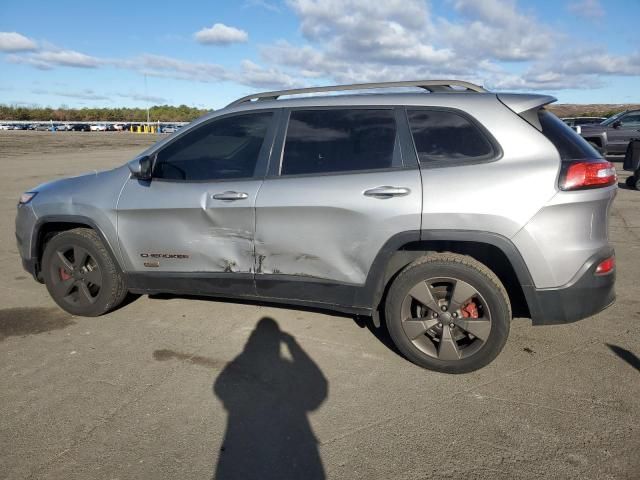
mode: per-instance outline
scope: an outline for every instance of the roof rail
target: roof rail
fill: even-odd
[[[372,89],[383,88],[412,87],[417,87],[422,88],[431,92],[448,92],[455,91],[453,87],[462,87],[465,91],[481,93],[488,92],[484,88],[469,82],[458,80],[419,80],[415,81],[404,81],[354,84],[315,87],[294,89],[257,93],[243,97],[229,104],[228,107],[234,106],[254,100],[276,100],[281,96],[325,92]]]

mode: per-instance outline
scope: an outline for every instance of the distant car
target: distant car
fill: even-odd
[[[73,124],[72,126],[71,124],[69,130],[72,131],[90,131],[90,126],[87,124]]]
[[[124,129],[124,125],[122,124],[113,124],[112,126],[111,124],[112,130],[117,131],[122,131]]]
[[[13,130],[27,130],[29,126],[30,125],[22,124],[16,124],[12,126]]]
[[[107,131],[107,126],[104,124],[97,124],[93,125],[90,125],[90,131]]]
[[[9,125],[1,124],[0,126],[0,130],[10,130],[13,128]]]
[[[635,138],[640,138],[640,110],[629,110],[617,114],[607,119],[599,125],[586,125],[577,127],[577,132],[586,140],[601,151],[602,155],[624,155],[631,140]]]
[[[599,124],[606,120],[606,117],[567,117],[561,119],[564,123],[573,128],[578,126],[587,125]]]
[[[161,132],[164,133],[174,133],[179,130],[179,126],[175,125],[166,125],[161,127]]]
[[[35,124],[34,130],[39,131],[50,131],[52,127],[51,126],[50,124],[37,124],[36,126]]]

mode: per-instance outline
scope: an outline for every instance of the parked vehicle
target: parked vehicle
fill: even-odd
[[[53,125],[49,124],[41,123],[43,124],[38,124],[34,126],[34,130],[37,131],[50,131],[52,130],[52,126]]]
[[[107,131],[107,126],[104,124],[92,124],[94,125],[90,125],[90,131]]]
[[[89,124],[73,124],[70,126],[70,130],[73,131],[84,131],[86,132],[91,130]]]
[[[490,363],[507,341],[512,315],[530,315],[535,326],[571,322],[596,314],[614,301],[615,257],[608,240],[608,214],[617,189],[616,169],[572,130],[543,107],[556,99],[545,95],[495,94],[469,83],[453,80],[381,83],[292,90],[251,95],[199,119],[177,133],[160,141],[124,166],[111,170],[47,183],[24,193],[17,208],[16,235],[24,268],[45,285],[59,306],[74,315],[97,316],[116,308],[129,292],[209,295],[317,307],[372,317],[377,325],[383,319],[396,346],[412,362],[430,369],[453,373],[469,372]],[[301,94],[417,86],[432,93],[392,93],[359,95],[295,96]]]
[[[606,117],[567,117],[560,119],[570,127],[574,127],[586,125],[599,124],[606,120]]]
[[[632,172],[631,176],[627,177],[626,181],[626,185],[637,190],[640,190],[640,136],[636,139],[632,139],[629,144],[626,152],[623,164],[624,170]]]
[[[179,130],[179,126],[175,125],[165,125],[161,127],[161,133],[174,133]]]
[[[12,130],[12,126],[4,124],[0,124],[0,130]]]
[[[631,139],[640,136],[640,110],[631,110],[619,113],[609,118],[599,125],[587,125],[579,127],[577,132],[590,143],[601,151],[603,155],[624,155]]]

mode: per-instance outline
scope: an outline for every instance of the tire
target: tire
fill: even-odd
[[[496,358],[506,343],[511,321],[511,307],[506,290],[496,275],[484,265],[469,256],[450,253],[436,253],[420,258],[405,268],[392,283],[385,304],[385,317],[388,331],[395,345],[408,360],[426,369],[455,374],[470,372],[484,367]]]
[[[633,178],[634,178],[633,186],[636,190],[640,190],[640,173],[639,175],[637,171],[636,174]]]
[[[628,177],[627,177],[625,181],[626,186],[630,188],[637,188],[636,185],[637,182],[635,176],[633,175]]]
[[[104,314],[120,305],[128,294],[124,278],[96,232],[87,228],[78,228],[56,234],[46,245],[42,259],[42,274],[48,291],[55,302],[64,310],[74,315],[92,317]]]

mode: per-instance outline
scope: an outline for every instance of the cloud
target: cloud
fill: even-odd
[[[42,70],[49,70],[57,66],[81,68],[96,68],[105,62],[93,56],[91,56],[72,50],[41,50],[34,53],[29,53],[25,55],[12,54],[7,57],[8,62],[19,64],[26,64]]]
[[[202,44],[227,45],[234,43],[243,43],[248,41],[248,33],[242,30],[219,23],[215,23],[211,28],[204,28],[194,34],[195,40]]]
[[[568,11],[579,16],[592,20],[596,20],[604,17],[605,13],[604,9],[601,4],[599,0],[577,0],[569,3],[567,7]]]
[[[40,89],[35,89],[30,92],[39,95],[53,95],[63,97],[87,100],[92,100],[96,101],[101,100],[105,100],[109,101],[112,99],[110,97],[102,94],[99,94],[90,89],[86,89],[78,91],[56,91]]]
[[[131,93],[129,94],[118,94],[119,97],[126,98],[138,101],[151,103],[158,104],[165,104],[169,102],[166,98],[159,96],[149,95],[137,93]]]
[[[267,10],[272,12],[279,13],[282,11],[276,4],[269,2],[265,0],[245,0],[243,7],[246,8],[255,7],[259,7]]]
[[[16,32],[0,32],[0,51],[5,52],[17,52],[32,51],[37,49],[37,45],[36,42]]]

